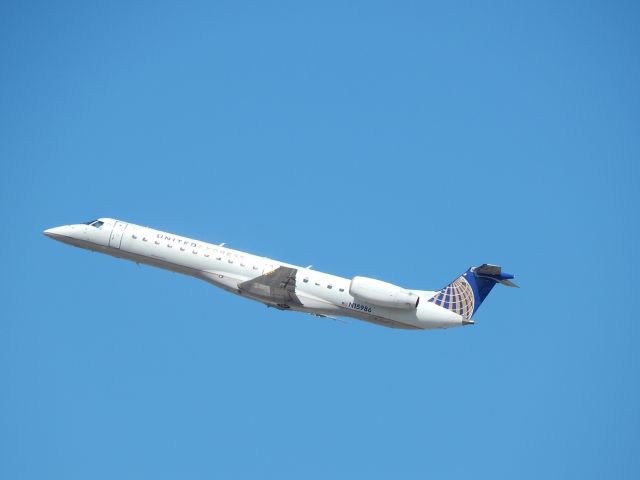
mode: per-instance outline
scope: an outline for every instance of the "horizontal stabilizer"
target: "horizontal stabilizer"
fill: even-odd
[[[484,264],[474,269],[475,273],[479,275],[497,276],[501,275],[501,267],[496,265]]]
[[[476,276],[478,277],[490,279],[497,283],[500,283],[506,286],[513,287],[519,287],[514,283],[509,280],[514,279],[514,275],[502,272],[502,268],[500,266],[488,264],[484,264],[476,268],[472,269]]]

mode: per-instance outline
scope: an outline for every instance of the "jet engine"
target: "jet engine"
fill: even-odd
[[[417,308],[419,301],[419,296],[412,292],[392,284],[371,278],[357,276],[352,279],[350,284],[349,293],[354,297],[376,305],[394,308],[411,309]]]

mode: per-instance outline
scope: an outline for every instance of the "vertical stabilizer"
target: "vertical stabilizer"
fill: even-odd
[[[487,264],[484,264],[478,267],[472,267],[451,283],[442,289],[428,301],[461,315],[464,319],[470,319],[493,288],[497,283],[501,283],[507,286],[517,287],[514,283],[510,281],[514,276],[503,272],[499,266]]]

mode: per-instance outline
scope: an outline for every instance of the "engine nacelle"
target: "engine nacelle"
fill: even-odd
[[[354,297],[376,305],[395,308],[412,309],[417,308],[419,301],[419,296],[412,292],[392,284],[371,278],[357,276],[352,279],[350,284],[349,293]]]

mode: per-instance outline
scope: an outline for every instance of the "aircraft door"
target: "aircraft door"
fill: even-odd
[[[116,222],[112,230],[111,235],[109,241],[109,245],[110,247],[119,249],[121,245],[123,233],[126,228],[128,224],[124,222],[116,221]]]

